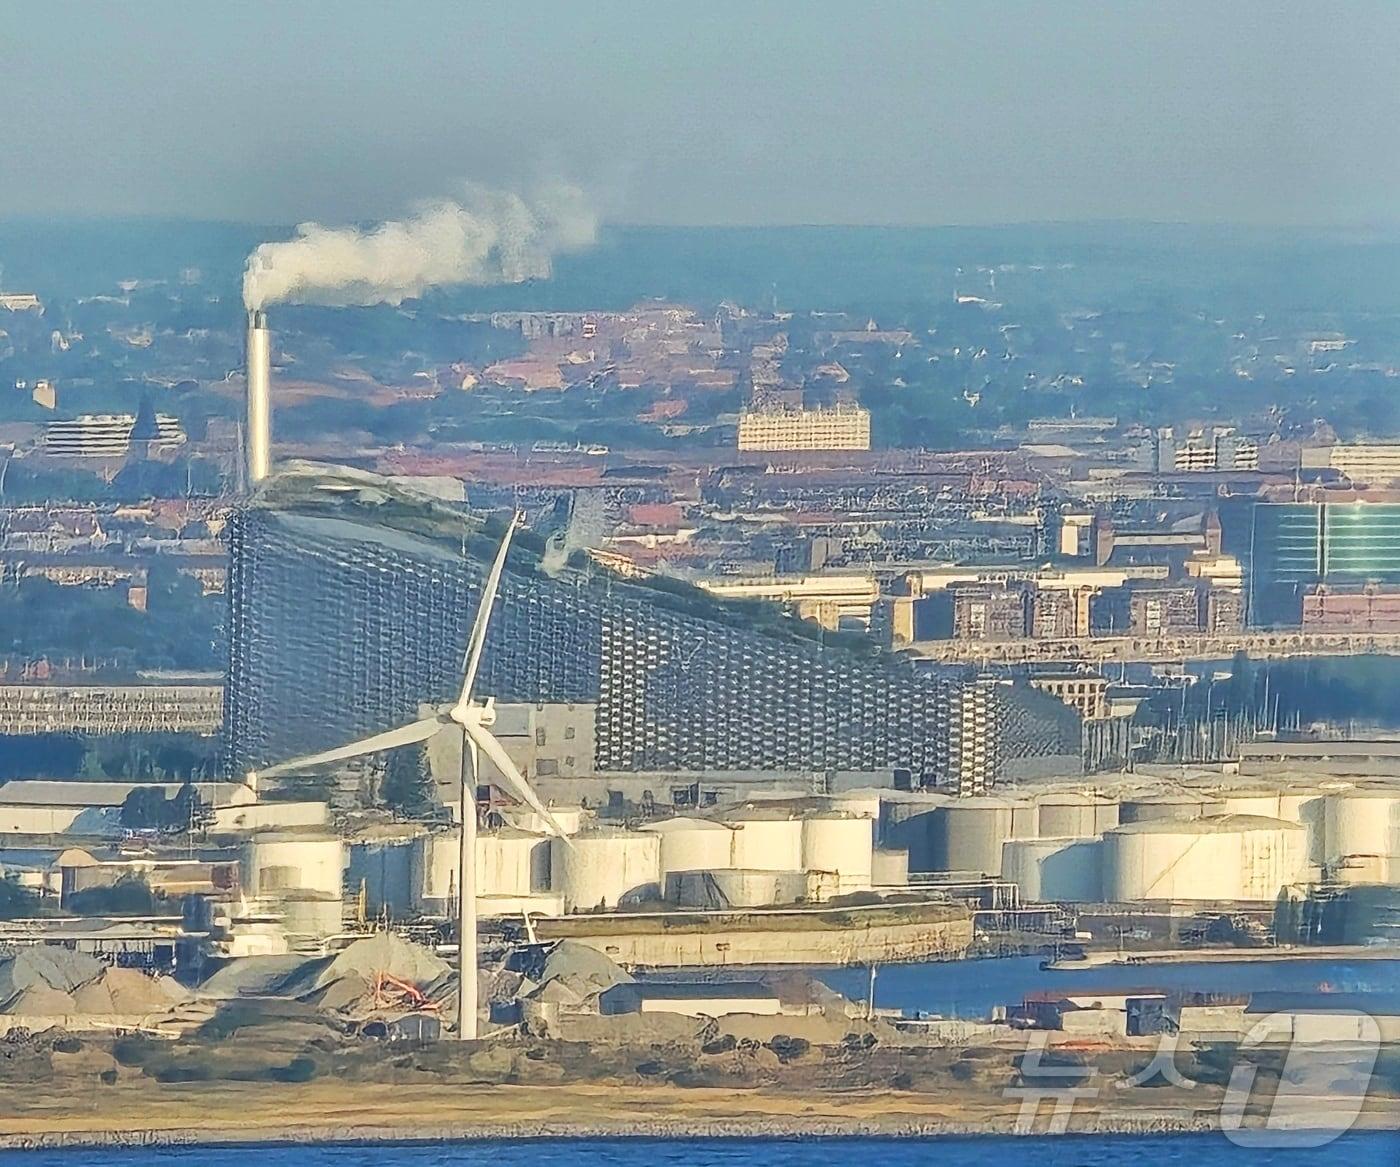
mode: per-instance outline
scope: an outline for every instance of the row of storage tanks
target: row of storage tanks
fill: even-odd
[[[1270,901],[1286,886],[1326,879],[1345,884],[1400,884],[1400,788],[1338,785],[1332,787],[1182,791],[1117,797],[1054,792],[1031,798],[997,797],[965,798],[883,791],[828,798],[747,803],[713,818],[676,816],[632,830],[598,825],[578,809],[554,811],[570,841],[549,837],[528,813],[512,816],[512,825],[478,835],[475,880],[483,913],[588,911],[662,899],[681,907],[751,907],[826,900],[860,891],[904,885],[910,872],[962,872],[1013,881],[1026,902]],[[245,895],[277,899],[308,926],[337,921],[344,891],[357,894],[362,884],[373,911],[445,913],[455,899],[460,834],[452,829],[346,843],[335,836],[260,834],[245,844],[242,862]]]
[[[1274,899],[1284,886],[1325,879],[1344,884],[1400,883],[1400,787],[1357,786],[1339,782],[1329,786],[1172,791],[1115,798],[1092,794],[1058,793],[1031,798],[993,797],[955,799],[915,794],[887,802],[882,822],[885,839],[908,849],[910,871],[983,873],[1015,883],[1028,902],[1255,901]]]
[[[874,845],[881,800],[877,796],[747,804],[717,818],[674,817],[631,830],[594,824],[579,810],[554,810],[568,840],[547,836],[529,814],[511,815],[514,824],[477,834],[476,887],[481,912],[514,913],[526,908],[548,914],[616,907],[621,904],[662,900],[684,907],[750,907],[821,900],[907,881],[906,855]],[[363,883],[370,908],[445,914],[456,898],[460,832],[452,829],[349,842],[326,836],[261,835],[244,845],[244,894],[285,899],[355,895]]]

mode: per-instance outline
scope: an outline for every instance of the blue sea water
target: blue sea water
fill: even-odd
[[[0,1154],[0,1167],[145,1167],[219,1167],[257,1163],[259,1167],[558,1167],[782,1167],[826,1167],[862,1158],[873,1167],[994,1167],[1029,1164],[1045,1167],[1110,1167],[1150,1163],[1153,1167],[1292,1164],[1361,1166],[1400,1163],[1400,1133],[1348,1134],[1319,1149],[1241,1149],[1214,1135],[947,1139],[793,1139],[557,1140],[489,1141],[443,1145],[373,1145],[20,1152]]]
[[[875,1004],[879,1007],[973,1019],[986,1017],[992,1006],[1019,1003],[1028,993],[1055,990],[1071,991],[1183,990],[1218,993],[1245,994],[1265,992],[1394,994],[1400,991],[1400,960],[1294,960],[1115,965],[1064,971],[1042,969],[1040,956],[967,961],[937,962],[882,966],[876,971]],[[863,1000],[868,992],[869,972],[862,968],[812,970],[824,983],[852,999]]]

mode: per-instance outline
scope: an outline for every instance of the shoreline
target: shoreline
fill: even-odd
[[[435,1145],[464,1142],[582,1140],[612,1141],[685,1140],[774,1140],[868,1138],[910,1139],[929,1138],[1025,1138],[1095,1136],[1209,1135],[1219,1132],[1215,1118],[1195,1121],[1113,1119],[1083,1123],[1064,1133],[1038,1129],[1021,1132],[1013,1121],[810,1121],[795,1117],[789,1121],[776,1120],[642,1121],[625,1125],[591,1122],[478,1123],[395,1127],[289,1127],[275,1134],[258,1128],[238,1129],[173,1128],[160,1130],[58,1131],[0,1135],[0,1150],[127,1149],[174,1147],[227,1148],[316,1146]]]

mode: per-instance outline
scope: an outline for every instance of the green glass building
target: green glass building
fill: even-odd
[[[1370,583],[1400,585],[1400,503],[1258,503],[1253,508],[1249,553],[1250,623],[1260,626],[1290,625],[1300,623],[1303,592],[1318,584],[1359,585]]]

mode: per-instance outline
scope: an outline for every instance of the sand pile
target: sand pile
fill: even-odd
[[[428,986],[450,971],[449,965],[429,949],[386,932],[355,941],[331,959],[315,978],[315,988],[324,988],[346,977],[356,977],[366,982],[373,982],[380,973],[420,987]]]
[[[37,945],[20,949],[14,956],[0,964],[0,1003],[8,1002],[24,990],[41,987],[64,993],[69,993],[96,978],[105,967],[101,962],[86,954],[55,945]]]
[[[78,1011],[73,995],[43,984],[36,984],[22,990],[0,1006],[0,1012],[11,1016],[42,1017],[48,1018],[73,1015]]]
[[[145,1016],[166,1012],[187,998],[185,991],[169,977],[151,977],[139,970],[110,967],[89,956],[57,946],[38,946],[24,949],[0,965],[0,1013],[15,1017]]]
[[[319,963],[317,959],[301,955],[261,955],[229,959],[199,986],[200,996],[218,999],[232,999],[240,997],[264,997],[281,995],[282,987],[302,973],[308,964]]]
[[[187,998],[185,991],[169,978],[149,976],[137,970],[108,967],[94,980],[76,990],[73,999],[78,1013],[100,1015],[145,1015],[164,1012]]]
[[[390,933],[378,933],[355,941],[335,955],[323,957],[252,957],[228,962],[200,986],[202,996],[228,999],[240,997],[275,997],[306,1002],[325,1010],[359,1016],[379,1011],[397,1011],[392,1007],[413,997],[399,986],[410,986],[436,1001],[450,978],[450,967],[429,949]]]
[[[629,983],[634,979],[603,953],[588,945],[572,940],[562,940],[553,946],[536,966],[534,980],[537,986],[523,994],[532,1000],[554,1003],[565,1008],[577,1008],[618,984]]]

